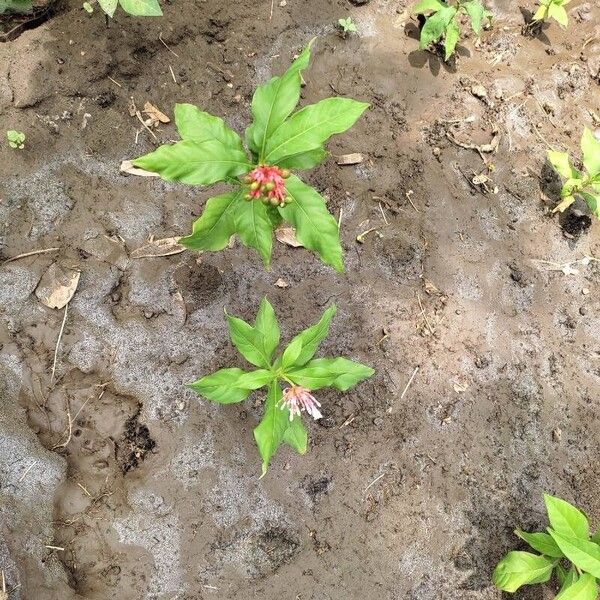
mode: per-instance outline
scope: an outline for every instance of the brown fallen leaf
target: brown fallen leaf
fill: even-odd
[[[42,277],[36,288],[35,293],[39,300],[48,307],[61,309],[71,300],[77,288],[81,272],[73,269],[64,269],[54,262],[47,270]]]
[[[359,164],[363,162],[364,158],[361,153],[352,153],[349,154],[338,156],[336,160],[337,164],[341,166],[346,165],[350,165]]]
[[[169,123],[171,119],[156,107],[149,102],[145,102],[143,110],[143,113],[147,115],[151,121],[151,125],[155,127],[160,123]]]
[[[154,257],[163,257],[178,254],[183,252],[187,249],[178,243],[180,238],[181,237],[171,237],[155,240],[151,237],[146,244],[131,252],[130,258],[135,259]]]
[[[133,175],[149,177],[159,177],[160,175],[156,173],[145,170],[134,166],[132,160],[126,160],[121,163],[120,168],[120,172]]]
[[[283,289],[289,288],[289,283],[283,279],[281,278],[279,278],[274,284],[275,286],[280,288]]]
[[[291,227],[279,227],[275,232],[276,239],[280,242],[293,247],[302,247],[302,244],[297,240],[294,229]]]

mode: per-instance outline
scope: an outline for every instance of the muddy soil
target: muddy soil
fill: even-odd
[[[479,43],[470,35],[461,42],[457,62],[447,66],[419,48],[406,1],[373,0],[359,6],[339,0],[165,2],[163,19],[136,19],[118,13],[108,29],[98,11],[89,16],[72,0],[49,21],[0,46],[0,128],[25,131],[26,149],[17,152],[0,143],[1,260],[38,249],[57,249],[0,265],[0,429],[0,561],[11,600],[292,599],[488,600],[502,597],[489,583],[493,566],[508,549],[518,547],[512,528],[545,527],[541,496],[545,490],[577,503],[599,524],[600,366],[599,277],[600,259],[599,226],[576,213],[560,218],[550,214],[560,187],[544,159],[548,145],[576,152],[582,127],[600,128],[600,7],[594,2],[571,2],[567,32],[552,23],[533,38],[521,34],[528,2],[488,1],[496,20]],[[149,101],[171,116],[174,102],[193,102],[243,131],[254,86],[284,69],[293,55],[313,36],[319,36],[302,95],[304,104],[334,94],[351,96],[373,105],[352,131],[331,141],[331,159],[308,175],[340,219],[347,272],[340,276],[303,251],[277,244],[270,272],[238,242],[225,252],[136,259],[129,256],[148,239],[185,235],[212,191],[119,174],[119,164],[177,136],[173,125],[161,125],[153,138],[127,110],[132,97],[138,107]],[[250,319],[264,294],[274,303],[285,337],[314,321],[331,301],[340,309],[321,355],[342,354],[376,367],[377,375],[348,393],[322,392],[323,420],[309,424],[310,449],[304,458],[282,449],[261,481],[252,435],[262,398],[258,393],[242,405],[220,407],[200,400],[183,385],[219,367],[241,365],[227,337],[222,309]],[[70,304],[52,373],[64,311],[45,307],[33,292],[52,263],[82,271],[78,288]],[[359,33],[341,40],[332,24],[350,14]],[[363,152],[363,164],[340,167],[335,155]],[[516,598],[552,598],[551,585],[517,594]],[[496,139],[497,150],[482,154],[463,146],[488,144]],[[481,173],[490,177],[483,185],[472,180]],[[290,285],[285,290],[273,285],[280,277]],[[356,235],[377,228],[357,244]]]

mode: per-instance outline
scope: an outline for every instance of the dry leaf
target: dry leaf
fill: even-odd
[[[424,279],[424,291],[429,295],[434,295],[439,296],[443,295],[442,293],[433,282],[425,278]]]
[[[338,165],[350,165],[359,164],[363,162],[364,158],[361,153],[352,153],[349,154],[338,156],[336,161]]]
[[[156,173],[145,170],[134,166],[132,160],[126,160],[121,163],[120,167],[120,171],[123,173],[140,176],[151,177],[159,177],[160,175]]]
[[[294,229],[290,227],[279,227],[275,232],[276,239],[280,242],[293,247],[302,247],[302,244],[297,240]]]
[[[151,119],[152,125],[156,127],[160,123],[170,123],[170,118],[149,102],[146,102],[143,109],[143,113],[145,113]]]
[[[287,283],[284,279],[280,278],[274,283],[275,286],[280,288],[285,289],[289,287],[289,283]]]
[[[63,269],[57,263],[53,263],[43,275],[35,291],[36,295],[41,302],[48,307],[61,309],[71,300],[77,288],[80,276],[80,271],[69,269]]]
[[[151,257],[163,257],[178,254],[183,252],[187,249],[178,243],[180,238],[181,237],[170,237],[156,240],[151,239],[145,244],[131,253],[130,256],[133,259],[137,259]]]

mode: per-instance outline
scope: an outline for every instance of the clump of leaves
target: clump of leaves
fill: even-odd
[[[252,102],[253,123],[245,131],[246,150],[238,134],[224,124],[223,120],[209,114],[190,104],[177,104],[174,111],[176,125],[182,140],[172,145],[163,145],[153,152],[133,161],[135,166],[159,174],[163,179],[194,185],[209,185],[222,181],[233,184],[234,190],[209,199],[200,218],[194,224],[192,233],[178,241],[189,249],[216,251],[224,249],[234,234],[238,235],[243,244],[257,250],[267,267],[271,261],[273,231],[284,219],[295,228],[296,238],[304,247],[317,253],[323,261],[343,272],[342,252],[337,221],[329,212],[323,197],[294,174],[290,174],[290,169],[310,169],[321,163],[328,156],[322,144],[332,135],[344,132],[354,124],[369,104],[346,98],[331,97],[293,112],[300,98],[301,73],[309,64],[311,42],[281,77],[276,77],[256,89]]]
[[[536,12],[532,18],[532,23],[543,22],[549,17],[554,19],[562,26],[566,27],[568,24],[568,15],[564,6],[568,4],[571,0],[540,0],[540,5]]]
[[[584,199],[590,210],[596,217],[600,218],[600,143],[589,129],[585,127],[581,140],[583,170],[581,171],[572,166],[568,153],[553,151],[548,151],[548,159],[555,170],[564,180],[561,192],[561,202],[555,207],[553,212],[562,212],[575,202],[576,197],[579,196]]]
[[[97,0],[99,5],[106,15],[112,18],[119,4],[126,13],[135,16],[162,16],[163,13],[157,0]],[[90,3],[89,8],[93,9]],[[86,11],[91,12],[87,7]]]
[[[338,25],[344,38],[350,33],[357,32],[357,28],[352,18],[350,16],[346,18],[340,18],[338,21]]]
[[[26,137],[25,134],[19,131],[15,130],[8,130],[6,134],[9,146],[14,149],[24,149]]]
[[[292,339],[281,354],[275,358],[274,355],[280,343],[280,329],[271,305],[265,297],[261,302],[254,325],[226,314],[231,340],[242,356],[258,370],[246,371],[239,368],[224,368],[189,385],[199,395],[211,401],[222,404],[230,404],[244,401],[253,390],[267,386],[267,393],[262,420],[254,430],[254,436],[262,461],[262,476],[266,473],[270,460],[282,442],[288,445],[302,455],[307,451],[307,434],[301,418],[301,412],[305,412],[315,419],[321,418],[320,405],[311,392],[327,387],[345,391],[374,374],[374,369],[342,357],[313,359],[320,343],[328,336],[330,322],[336,311],[335,305],[330,306],[316,324],[301,332]],[[280,382],[290,385],[282,391]]]
[[[544,499],[550,524],[546,532],[528,533],[518,529],[514,532],[539,554],[521,551],[513,551],[508,553],[495,568],[492,579],[494,584],[501,590],[513,593],[522,586],[548,582],[554,572],[561,588],[555,600],[597,600],[598,594],[597,580],[600,576],[600,531],[590,536],[588,520],[584,513],[562,499],[545,494]]]
[[[28,13],[32,10],[33,6],[33,0],[0,0],[0,15],[13,13],[20,14],[24,14]]]
[[[484,23],[492,18],[492,13],[486,9],[480,0],[458,0],[452,4],[439,0],[421,0],[413,9],[414,14],[427,16],[420,35],[420,49],[425,49],[434,44],[444,41],[445,60],[447,61],[454,54],[456,46],[460,38],[460,21],[461,15],[468,15],[473,31],[479,36]]]

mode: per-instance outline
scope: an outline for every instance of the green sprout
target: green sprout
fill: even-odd
[[[342,32],[342,37],[346,37],[350,33],[357,32],[357,28],[352,18],[350,16],[346,18],[340,18],[338,21],[338,25]]]
[[[491,19],[492,13],[486,9],[480,0],[457,0],[453,5],[440,0],[421,0],[413,9],[413,13],[420,15],[427,15],[420,36],[420,49],[425,49],[432,45],[444,40],[445,62],[455,53],[455,49],[460,37],[460,15],[466,15],[470,18],[472,30],[479,36],[483,25]]]
[[[8,142],[10,147],[14,149],[23,149],[25,144],[26,137],[24,133],[16,130],[10,130],[6,132]]]
[[[590,536],[589,523],[585,514],[567,502],[559,498],[545,494],[544,499],[550,524],[546,532],[528,533],[518,529],[514,533],[539,554],[523,551],[511,551],[502,559],[493,572],[492,579],[495,586],[501,590],[514,594],[521,586],[548,582],[554,573],[561,588],[554,600],[598,600],[598,585],[597,580],[600,576],[600,531]]]
[[[540,0],[540,5],[533,17],[531,21],[535,23],[540,22],[544,22],[546,18],[550,17],[557,21],[561,26],[566,27],[568,24],[568,16],[565,7],[571,0]]]
[[[561,202],[554,208],[553,212],[563,212],[576,201],[576,196],[580,196],[587,204],[590,210],[596,217],[600,218],[600,143],[589,129],[585,128],[581,139],[582,161],[584,168],[581,172],[572,166],[568,153],[555,151],[548,151],[548,159],[557,173],[565,180],[561,190]]]

